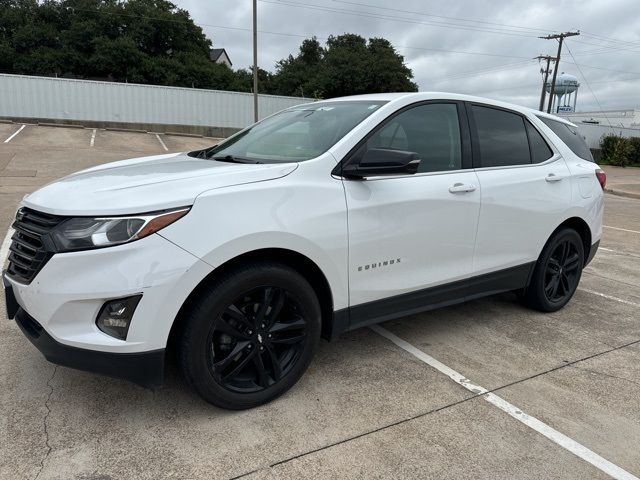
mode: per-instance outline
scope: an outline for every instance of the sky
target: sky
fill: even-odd
[[[315,35],[322,43],[329,35],[356,33],[366,38],[381,37],[388,39],[405,59],[421,91],[442,91],[477,95],[537,108],[542,84],[541,64],[532,58],[541,55],[556,55],[558,41],[537,38],[559,32],[581,30],[581,36],[567,38],[564,43],[559,70],[576,76],[581,84],[577,100],[577,111],[624,108],[640,108],[640,20],[638,0],[455,0],[447,2],[427,0],[258,0],[258,65],[273,72],[277,61],[297,52],[302,40]],[[235,68],[246,68],[252,64],[252,0],[173,0],[177,5],[188,10],[196,23],[200,24],[216,48],[226,48]]]

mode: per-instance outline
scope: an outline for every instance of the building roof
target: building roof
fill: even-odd
[[[218,61],[223,54],[225,55],[230,64],[232,63],[230,58],[225,49],[223,48],[219,48],[217,49],[211,49],[210,52],[210,59],[215,62]]]

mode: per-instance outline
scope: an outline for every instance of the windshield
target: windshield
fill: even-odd
[[[386,102],[376,101],[340,101],[338,102],[321,102],[293,107],[268,118],[242,131],[216,146],[204,152],[207,158],[226,161],[237,161],[243,163],[299,162],[314,158],[325,152],[351,130]]]

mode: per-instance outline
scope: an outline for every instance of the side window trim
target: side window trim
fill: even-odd
[[[394,112],[372,128],[340,161],[330,174],[342,177],[342,168],[350,162],[358,150],[374,135],[382,129],[397,116],[413,108],[425,105],[434,104],[454,104],[457,108],[458,120],[461,139],[461,170],[470,169],[473,169],[470,133],[466,109],[463,101],[444,99],[433,99],[412,103],[405,106]],[[452,172],[460,170],[444,171],[418,173],[413,176],[419,176],[433,174],[440,174]]]
[[[547,137],[540,130],[527,116],[523,116],[525,124],[525,128],[529,144],[530,156],[532,165],[538,165],[543,164],[554,158],[557,154],[557,153],[554,147]],[[529,130],[528,126],[534,129],[542,139],[551,152],[551,156],[542,162],[534,162],[534,157],[532,147],[532,143]]]
[[[527,139],[528,146],[529,152],[529,164],[534,164],[534,158],[532,148],[532,141],[530,136],[529,129],[527,126],[528,121],[526,117],[522,116],[523,125],[524,127]]]

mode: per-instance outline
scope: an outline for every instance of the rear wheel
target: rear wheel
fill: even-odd
[[[579,283],[584,263],[584,249],[581,237],[574,229],[564,228],[555,233],[544,248],[536,264],[530,284],[524,291],[521,297],[525,304],[540,311],[550,312],[558,310],[566,305],[573,295]]]
[[[312,287],[298,272],[281,264],[265,263],[244,266],[218,279],[196,304],[187,317],[179,354],[181,366],[187,380],[205,400],[223,408],[236,409],[250,408],[272,400],[286,391],[301,377],[311,360],[319,339],[321,322],[320,306]]]

